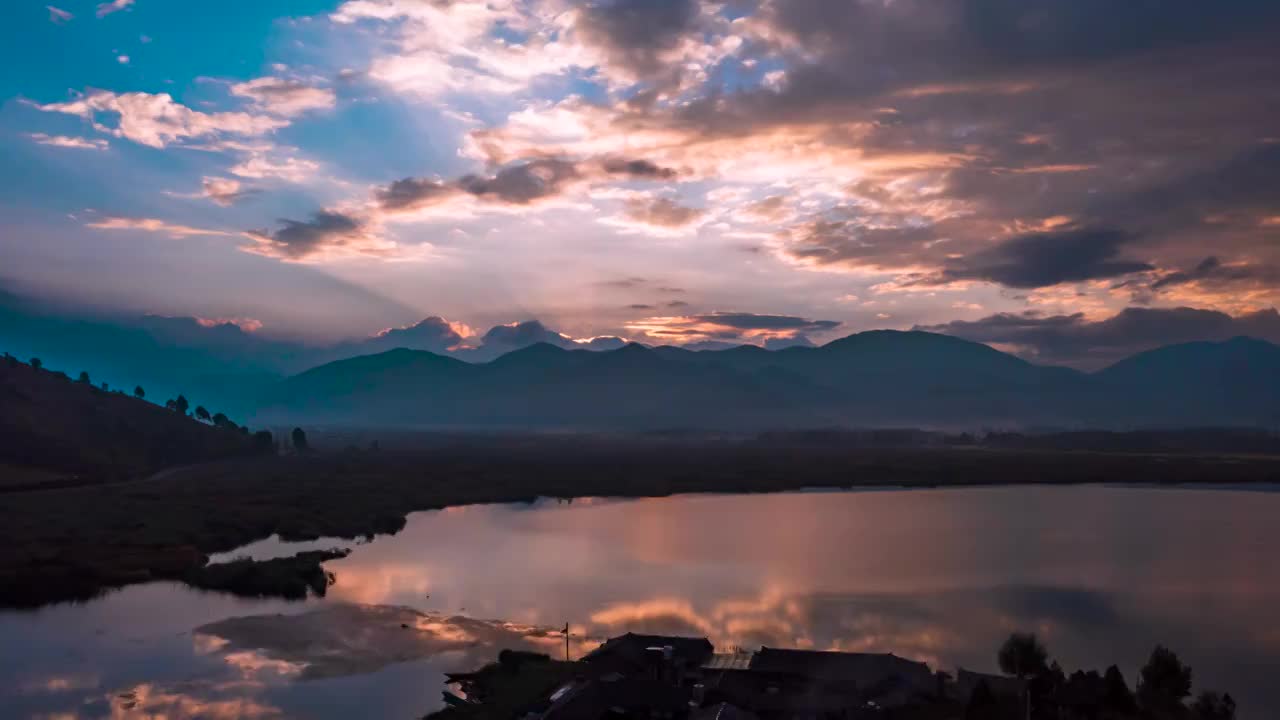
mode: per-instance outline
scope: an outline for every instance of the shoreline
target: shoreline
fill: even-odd
[[[1280,458],[1201,455],[1153,455],[1060,451],[712,446],[575,440],[499,441],[419,451],[317,453],[313,455],[234,460],[173,469],[139,482],[8,493],[0,510],[0,609],[32,608],[63,601],[86,600],[111,589],[150,580],[184,580],[204,569],[209,555],[224,554],[276,534],[284,542],[337,538],[349,540],[399,532],[409,514],[455,506],[593,497],[631,499],[677,495],[950,489],[983,487],[1106,484],[1139,487],[1227,488],[1280,482]],[[299,572],[315,575],[315,568],[299,565]],[[289,577],[280,582],[297,587]]]

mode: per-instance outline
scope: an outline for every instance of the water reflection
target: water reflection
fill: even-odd
[[[1280,570],[1270,560],[1280,538],[1278,493],[1075,487],[684,497],[635,501],[467,507],[414,515],[402,533],[356,547],[350,557],[327,564],[338,578],[325,600],[298,604],[244,601],[162,585],[130,588],[89,604],[0,615],[0,636],[13,639],[0,650],[0,704],[13,700],[19,717],[56,712],[88,717],[196,710],[208,703],[207,716],[235,711],[244,716],[415,716],[439,702],[439,672],[476,665],[511,643],[559,647],[541,628],[572,625],[581,645],[628,629],[707,635],[720,647],[770,645],[896,652],[944,668],[993,669],[995,646],[1012,629],[1035,629],[1066,668],[1120,664],[1130,678],[1157,641],[1172,646],[1195,668],[1196,686],[1226,689],[1240,700],[1243,719],[1271,716],[1271,671],[1280,664],[1280,630],[1271,622],[1280,591]],[[347,664],[316,671],[313,659],[289,650],[310,642]],[[430,642],[381,638],[402,623],[429,631]],[[289,615],[271,631],[226,617]],[[293,552],[271,540],[237,552],[263,556]],[[343,603],[398,607],[345,611]],[[371,649],[393,650],[389,660]]]

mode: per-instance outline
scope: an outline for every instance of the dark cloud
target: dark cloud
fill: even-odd
[[[925,252],[925,248],[939,238],[939,230],[933,226],[921,224],[900,226],[870,225],[865,217],[855,220],[839,219],[844,207],[836,210],[810,220],[791,229],[787,252],[794,257],[820,264],[846,264],[885,267],[899,267],[917,264]],[[858,213],[854,208],[847,212]]]
[[[739,96],[743,106],[767,114],[816,112],[834,102],[871,97],[901,89],[1045,75],[1056,68],[1078,69],[1082,66],[1104,62],[1116,62],[1213,43],[1224,43],[1265,36],[1264,28],[1280,19],[1280,10],[1269,0],[1246,0],[1226,6],[1205,4],[1196,0],[1171,0],[1155,3],[1117,3],[1106,0],[963,0],[941,4],[920,0],[878,3],[837,0],[775,0],[763,4],[760,17],[769,28],[773,49],[789,62],[789,78],[781,92],[759,91]]]
[[[642,285],[647,282],[645,278],[641,277],[630,277],[598,282],[598,286],[614,289],[631,289]]]
[[[558,195],[568,183],[582,177],[575,163],[566,160],[553,158],[542,158],[521,163],[501,170],[492,176],[467,175],[458,181],[458,186],[467,192],[486,200],[514,204],[527,204],[548,197]]]
[[[689,316],[691,320],[732,328],[736,330],[780,330],[812,332],[828,331],[841,325],[839,321],[814,320],[793,316],[747,313],[715,312],[713,313]]]
[[[680,308],[689,306],[688,302],[676,300],[677,301],[671,301],[664,304],[664,307],[671,308]]]
[[[612,67],[644,77],[656,75],[674,69],[666,66],[663,60],[665,52],[675,47],[683,36],[693,29],[698,16],[698,4],[693,0],[599,0],[585,4],[581,9],[576,28],[587,42],[603,49]]]
[[[591,159],[577,162],[562,158],[547,157],[524,161],[501,169],[492,175],[467,175],[451,182],[433,178],[406,177],[374,190],[374,198],[384,211],[410,211],[438,204],[464,192],[491,202],[525,204],[560,194],[574,181],[605,177],[635,179],[670,179],[678,175],[674,169],[662,167],[648,160],[609,156],[599,160]]]
[[[1030,360],[1093,369],[1104,366],[1134,353],[1170,344],[1203,340],[1219,341],[1242,335],[1280,342],[1280,316],[1274,308],[1233,317],[1223,312],[1183,307],[1166,309],[1144,308],[1128,308],[1109,318],[1093,321],[1080,314],[1045,316],[1034,313],[1003,313],[972,321],[958,321],[937,325],[918,326],[914,329],[947,334],[1008,349]]]
[[[990,281],[1017,288],[1035,288],[1102,278],[1110,278],[1153,269],[1148,263],[1118,258],[1123,246],[1133,238],[1121,231],[1104,228],[1084,228],[1053,232],[1036,233],[1012,238],[991,249],[972,254],[951,264],[942,271],[942,278],[949,280],[972,279]]]
[[[654,309],[654,305],[644,304],[640,304],[632,304],[628,306],[628,309],[637,310],[649,310]]]
[[[371,242],[363,221],[356,217],[337,211],[323,210],[313,214],[308,222],[281,218],[282,227],[274,232],[263,230],[250,231],[248,235],[258,244],[250,249],[262,254],[292,260],[301,260],[331,248],[343,248],[359,252],[377,253]]]
[[[677,171],[671,168],[662,167],[651,161],[642,159],[629,159],[618,157],[608,157],[601,161],[601,168],[607,175],[626,176],[637,179],[670,179],[677,176]]]
[[[650,199],[639,198],[626,201],[625,212],[627,217],[635,221],[657,226],[671,228],[682,227],[696,221],[707,212],[703,209],[684,206],[667,198],[656,198]]]
[[[1275,268],[1244,263],[1225,266],[1216,256],[1209,256],[1189,270],[1171,272],[1162,275],[1151,284],[1151,289],[1158,290],[1168,287],[1189,284],[1223,285],[1260,282],[1270,284],[1280,283],[1280,273]]]
[[[430,206],[456,195],[460,191],[456,187],[434,179],[410,177],[395,181],[384,188],[376,189],[374,196],[382,209],[394,211],[408,211]]]

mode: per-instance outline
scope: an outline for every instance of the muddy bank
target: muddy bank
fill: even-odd
[[[19,607],[86,598],[106,589],[154,579],[182,579],[203,566],[209,554],[226,552],[276,533],[286,540],[369,537],[402,529],[407,513],[473,503],[532,501],[538,497],[659,496],[687,492],[772,492],[802,488],[874,486],[932,487],[987,484],[1112,482],[1121,483],[1223,483],[1280,482],[1280,459],[1265,457],[957,449],[889,449],[636,441],[574,436],[499,438],[432,447],[429,451],[321,453],[312,456],[231,461],[183,469],[152,480],[101,487],[72,488],[7,494],[0,508],[0,606]]]
[[[183,574],[182,580],[191,586],[206,590],[218,590],[245,597],[275,597],[298,600],[305,599],[310,594],[323,597],[335,578],[321,566],[324,561],[346,557],[350,553],[346,548],[303,552],[287,557],[258,561],[246,558],[206,565],[189,570]]]

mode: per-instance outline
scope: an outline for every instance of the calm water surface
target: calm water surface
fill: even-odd
[[[493,657],[499,645],[563,648],[533,628],[573,626],[576,652],[604,637],[630,630],[707,635],[719,646],[794,646],[895,652],[946,669],[994,670],[995,648],[1012,629],[1035,629],[1067,670],[1119,663],[1130,682],[1156,642],[1167,644],[1193,666],[1195,685],[1228,690],[1240,701],[1242,719],[1270,718],[1280,711],[1273,688],[1280,661],[1280,521],[1280,492],[1080,486],[722,496],[467,507],[412,515],[402,533],[355,546],[351,557],[327,564],[338,578],[327,598],[300,603],[242,600],[164,583],[131,587],[88,603],[0,614],[0,717],[127,717],[146,714],[216,717],[416,717],[438,706],[443,671],[469,668]],[[432,614],[419,624],[444,643],[431,653],[393,651],[359,614],[350,618],[347,603],[404,606]],[[195,628],[231,617],[278,613],[292,640],[260,632],[232,639]],[[316,610],[345,613],[323,622],[323,639],[299,641],[292,621]],[[263,557],[297,551],[270,539],[235,552]],[[334,666],[332,644],[362,648],[356,661]],[[515,622],[487,627],[448,616]]]

